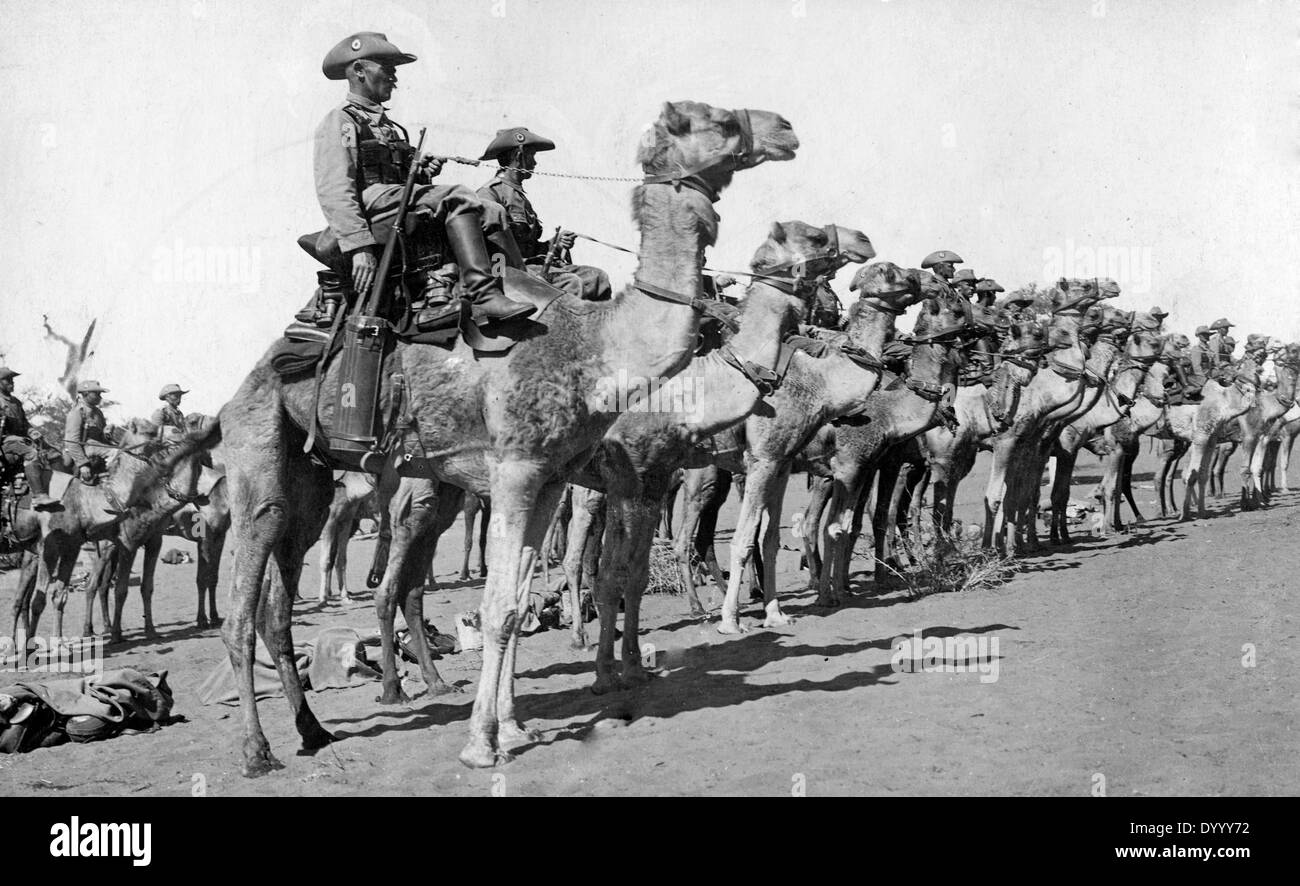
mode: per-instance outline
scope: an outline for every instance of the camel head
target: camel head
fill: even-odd
[[[1285,346],[1281,352],[1274,359],[1274,370],[1277,382],[1276,387],[1276,395],[1281,402],[1285,404],[1293,403],[1300,394],[1300,342],[1294,342]]]
[[[789,122],[776,113],[752,109],[728,110],[693,101],[664,102],[659,118],[642,138],[637,157],[649,181],[697,180],[713,192],[712,199],[729,183],[734,172],[754,167],[768,161],[793,160],[800,143]]]
[[[800,301],[804,319],[811,313],[838,320],[840,304],[828,286],[799,286],[800,281],[814,282],[821,278],[829,280],[847,263],[861,263],[875,256],[875,250],[866,234],[857,230],[833,224],[817,227],[799,221],[773,222],[767,238],[756,251],[750,263],[751,270],[768,277],[789,278],[796,284],[791,294]]]
[[[1086,330],[1085,313],[1099,298],[1098,283],[1096,279],[1069,279],[1061,278],[1051,295],[1047,345],[1052,354],[1051,363],[1068,373],[1085,371],[1087,358],[1085,343]]]
[[[1162,361],[1157,361],[1148,368],[1140,386],[1139,394],[1159,409],[1167,404],[1167,387],[1170,383],[1173,375],[1168,364]]]
[[[940,282],[946,292],[938,297],[926,297],[921,303],[912,335],[918,342],[925,341],[935,342],[955,340],[969,329],[970,311],[969,302],[955,294],[940,277],[924,270],[922,273],[934,278]]]
[[[170,426],[161,429],[146,420],[133,420],[124,431],[123,447],[138,454],[145,463],[143,470],[134,472],[126,504],[151,507],[167,498],[179,505],[197,498],[204,457],[210,447],[219,441],[220,427],[216,418],[200,417],[189,430],[182,431]],[[133,444],[139,444],[138,449],[129,449]]]
[[[893,313],[897,313],[908,307],[921,301],[926,297],[921,290],[921,280],[909,269],[901,268],[892,262],[880,261],[865,266],[855,274],[849,289],[858,291],[860,301]]]

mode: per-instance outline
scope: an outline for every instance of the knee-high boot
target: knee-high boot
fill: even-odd
[[[448,219],[444,226],[446,240],[460,268],[462,286],[473,303],[474,320],[481,324],[525,317],[534,312],[534,306],[509,299],[504,293],[500,279],[492,274],[491,262],[478,217],[470,213],[463,213]]]

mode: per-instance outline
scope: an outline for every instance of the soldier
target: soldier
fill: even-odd
[[[1219,367],[1229,367],[1234,363],[1233,356],[1235,351],[1236,341],[1232,336],[1227,335],[1225,331],[1220,340],[1219,361]]]
[[[85,444],[92,441],[107,444],[105,433],[106,425],[105,417],[99,407],[105,388],[96,381],[90,380],[78,383],[79,402],[68,413],[64,435],[64,464],[71,469],[75,468],[78,477],[85,483],[93,482],[96,467],[103,463],[101,457],[86,453]]]
[[[44,458],[20,400],[13,395],[15,383],[13,379],[21,373],[0,365],[0,475],[0,485],[8,485],[22,469],[31,492],[33,509],[46,509],[54,504],[47,494],[44,472],[45,467]]]
[[[979,279],[971,269],[962,269],[957,271],[950,282],[953,289],[962,297],[969,301],[973,299],[976,295]]]
[[[1253,333],[1248,335],[1244,350],[1245,356],[1254,361],[1257,365],[1262,366],[1268,356],[1269,346],[1269,336],[1261,334]]]
[[[1209,343],[1210,351],[1215,360],[1216,367],[1231,362],[1235,343],[1231,346],[1227,346],[1225,341],[1228,337],[1228,330],[1234,326],[1225,318],[1220,318],[1210,325],[1211,335]]]
[[[1200,391],[1204,384],[1205,379],[1201,378],[1198,385],[1195,380],[1195,372],[1188,354],[1190,341],[1184,334],[1172,333],[1165,336],[1159,360],[1169,367],[1171,371],[1166,379],[1165,388],[1169,396],[1168,405],[1178,405],[1189,400],[1200,398]]]
[[[544,238],[542,225],[523,187],[523,182],[531,177],[537,165],[536,153],[555,149],[554,142],[530,131],[525,127],[514,127],[500,130],[479,159],[484,161],[497,160],[499,168],[494,178],[477,190],[477,196],[485,203],[493,202],[503,207],[512,234],[526,265],[540,266],[544,264],[550,248],[550,241]],[[560,230],[558,252],[551,264],[551,270],[570,277],[561,276],[556,284],[587,300],[608,300],[611,296],[610,282],[605,272],[595,267],[573,264],[569,253],[577,237],[572,231]]]
[[[946,281],[952,281],[955,273],[954,265],[964,263],[963,259],[955,253],[948,250],[938,250],[926,256],[921,265],[923,269],[930,269]]]
[[[976,299],[979,305],[987,310],[994,307],[996,298],[998,293],[1004,292],[1004,288],[991,278],[984,278],[977,281],[975,287]]]
[[[1019,382],[1006,372],[999,372],[995,377],[995,382],[989,394],[992,416],[1005,427],[1013,421],[1019,401]],[[1038,323],[1037,315],[1031,307],[1035,297],[1026,290],[1022,289],[1009,294],[998,307],[1004,308],[1011,324]],[[1009,326],[1007,336],[1011,335]]]
[[[1157,305],[1151,308],[1148,314],[1155,320],[1156,326],[1155,331],[1163,333],[1163,324],[1164,320],[1169,314],[1161,307]]]
[[[395,67],[416,61],[416,57],[402,52],[381,33],[361,32],[344,39],[326,54],[321,69],[328,80],[348,80],[349,90],[346,99],[326,116],[316,131],[314,166],[317,196],[330,227],[351,265],[353,289],[361,294],[369,290],[377,270],[378,241],[371,226],[394,220],[414,151],[404,129],[388,117],[382,102],[388,101],[397,82]],[[420,168],[411,200],[412,208],[426,210],[441,227],[442,234],[460,269],[461,286],[472,301],[474,320],[480,324],[526,316],[536,309],[512,300],[505,295],[499,278],[493,275],[483,226],[484,206],[466,186],[435,186],[429,181],[441,171],[441,160],[427,155],[418,159]],[[510,255],[509,231],[492,232],[505,244],[503,251]]]
[[[186,428],[185,414],[179,409],[182,396],[190,392],[181,389],[179,385],[174,383],[169,383],[162,388],[158,396],[160,400],[164,401],[164,405],[156,410],[151,417],[151,422],[160,427],[172,426],[183,432]]]

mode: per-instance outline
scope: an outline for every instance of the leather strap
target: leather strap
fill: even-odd
[[[633,285],[639,290],[652,297],[688,306],[699,313],[717,320],[733,332],[739,332],[739,327],[728,310],[722,308],[723,303],[713,299],[679,293],[641,280],[634,280]]]

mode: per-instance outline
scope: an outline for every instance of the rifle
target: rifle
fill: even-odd
[[[420,168],[421,149],[425,138],[426,128],[421,128],[419,137],[403,189],[391,236],[385,246],[371,290],[360,313],[366,316],[372,316],[377,314],[382,304],[383,292],[393,261],[398,239],[403,233],[403,228],[415,182],[415,178]]]
[[[542,269],[542,278],[549,281],[549,275],[551,267],[558,256],[561,230],[561,226],[556,226],[555,233],[551,239],[546,257]]]

